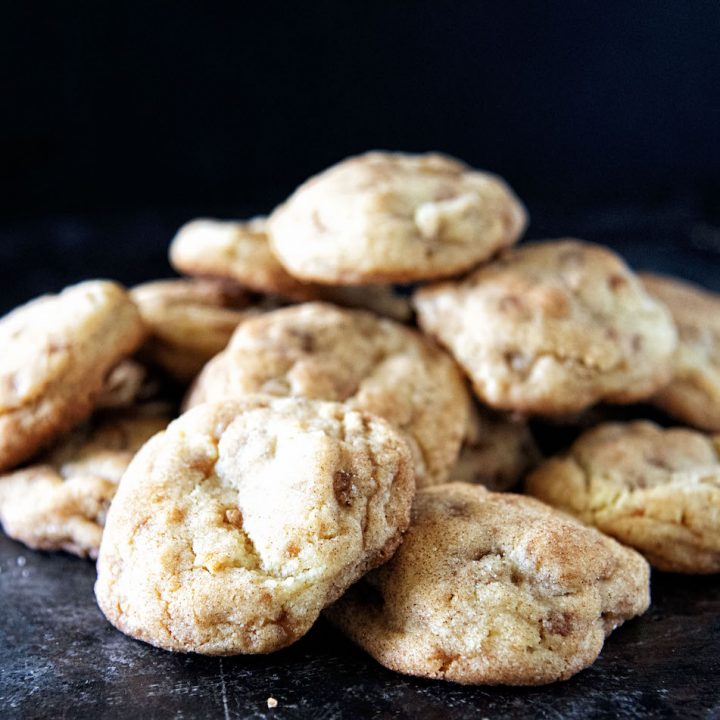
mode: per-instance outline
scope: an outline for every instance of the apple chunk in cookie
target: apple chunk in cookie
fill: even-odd
[[[383,665],[401,673],[468,684],[536,685],[566,679],[595,662],[607,635],[624,621],[644,612],[649,604],[649,566],[638,553],[531,498],[509,493],[493,493],[478,485],[452,483],[419,490],[414,503],[411,524],[397,553],[387,564],[368,574],[325,612],[332,622]]]
[[[685,428],[663,428],[646,420],[626,423],[609,423],[601,425],[583,434],[566,453],[549,459],[527,477],[526,490],[545,502],[573,515],[643,553],[653,566],[661,570],[696,574],[720,572],[720,436],[711,436]]]
[[[325,285],[302,281],[289,274],[273,254],[267,232],[267,220],[262,216],[247,221],[202,219],[190,221],[180,228],[170,246],[170,260],[177,271],[193,276],[225,279],[256,292],[300,302],[316,300],[334,303],[341,306],[370,310],[380,315],[404,322],[412,316],[412,308],[409,298],[388,284],[351,286],[341,285]]]
[[[598,245],[567,239],[526,245],[508,252],[462,279],[427,286],[416,292],[414,300],[420,326],[447,347],[468,374],[478,398],[494,408],[543,415],[576,413],[598,402],[629,403],[648,398],[670,380],[678,334],[669,311],[644,290],[639,279],[615,253]]]
[[[297,278],[325,284],[363,285],[371,283],[410,282],[451,276],[466,271],[517,241],[526,227],[527,217],[524,207],[505,182],[495,175],[472,169],[457,159],[435,153],[417,155],[385,152],[371,152],[343,161],[306,181],[270,215],[268,228],[273,251],[285,268]]]
[[[0,477],[0,521],[7,535],[34,549],[63,550],[82,557],[97,557],[106,515],[120,479],[135,454],[148,439],[166,427],[171,417],[161,414],[142,415],[131,410],[92,420],[75,429],[53,448],[28,466]]]
[[[150,336],[140,352],[148,361],[162,369],[179,382],[188,384],[211,358],[224,349],[237,326],[259,310],[251,306],[249,294],[237,286],[219,281],[204,279],[171,279],[148,282],[137,286],[131,290],[131,296],[150,332]]]
[[[338,404],[297,398],[285,399],[254,396],[235,401],[202,405],[186,413],[146,445],[129,466],[109,513],[98,559],[97,601],[110,622],[128,635],[169,650],[216,655],[270,652],[288,646],[307,632],[323,608],[370,569],[386,561],[396,549],[407,526],[415,485],[410,451],[400,434],[384,421]]]
[[[186,401],[188,406],[256,393],[313,398],[346,403],[349,408],[368,412],[388,420],[404,432],[413,450],[418,487],[446,481],[457,456],[467,423],[469,399],[460,371],[449,356],[421,334],[396,322],[361,311],[344,309],[322,303],[306,303],[266,313],[242,324],[235,333],[226,350],[208,364],[198,378]]]
[[[144,339],[146,332],[138,312],[125,290],[116,283],[98,280],[86,282],[67,288],[61,294],[44,296],[19,307],[0,320],[0,471],[7,470],[23,462],[89,416],[102,395],[108,374],[121,360],[134,352]]]

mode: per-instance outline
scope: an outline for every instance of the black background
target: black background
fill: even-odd
[[[528,238],[574,235],[615,246],[634,264],[679,273],[720,290],[720,90],[720,4],[715,0],[570,1],[541,3],[407,0],[317,1],[311,3],[42,1],[0,3],[0,90],[0,312],[39,294],[91,276],[113,277],[129,284],[170,274],[165,248],[179,224],[196,215],[240,217],[269,211],[305,178],[343,157],[372,148],[445,151],[505,176],[527,204],[531,215]]]
[[[106,276],[130,283],[170,274],[165,249],[178,225],[197,214],[240,217],[268,211],[306,177],[347,155],[373,148],[445,151],[505,176],[530,208],[530,238],[571,234],[616,246],[634,263],[682,274],[720,289],[714,268],[720,257],[720,6],[717,0],[508,3],[504,2],[403,0],[317,1],[310,3],[44,1],[0,3],[0,87],[3,93],[0,125],[0,312],[35,295],[87,277]]]
[[[347,155],[373,148],[444,151],[505,176],[528,205],[531,217],[528,238],[574,235],[616,247],[634,264],[680,274],[720,289],[720,135],[720,4],[715,0],[628,0],[526,3],[470,1],[387,0],[292,2],[108,2],[104,0],[0,2],[0,91],[0,312],[35,295],[92,276],[114,277],[128,284],[170,274],[165,248],[179,224],[196,215],[242,217],[269,211],[305,178]]]
[[[312,3],[122,2],[75,0],[68,2],[5,2],[0,33],[7,59],[2,64],[3,108],[0,130],[1,213],[7,219],[47,214],[167,208],[225,209],[251,213],[270,210],[304,178],[343,157],[366,149],[443,150],[506,176],[528,201],[558,206],[636,199],[660,204],[690,194],[705,207],[717,199],[720,184],[720,4],[716,0],[517,3],[513,2],[377,0],[358,2],[317,1]]]

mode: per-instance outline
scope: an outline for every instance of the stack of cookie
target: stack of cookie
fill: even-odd
[[[526,228],[526,211],[505,182],[444,156],[371,153],[349,159],[307,181],[269,217],[243,222],[196,220],[183,227],[171,244],[170,260],[187,279],[154,281],[128,292],[114,283],[95,280],[34,301],[0,319],[0,518],[7,534],[37,549],[60,549],[98,559],[97,601],[110,622],[129,635],[168,650],[219,655],[272,652],[304,636],[321,613],[383,664],[399,672],[466,683],[539,684],[565,679],[594,662],[609,632],[649,607],[649,565],[675,572],[708,573],[720,571],[720,438],[705,433],[720,432],[720,329],[714,313],[720,299],[676,280],[636,275],[609,249],[568,238],[513,247]],[[542,461],[527,420],[535,416],[589,423],[587,411],[600,403],[626,404],[651,401],[688,427],[665,429],[644,419],[593,426],[562,454]]]

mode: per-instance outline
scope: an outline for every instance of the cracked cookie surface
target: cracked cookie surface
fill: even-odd
[[[127,634],[165,649],[216,655],[272,652],[290,644],[307,632],[324,606],[338,598],[350,584],[393,554],[409,521],[414,484],[410,452],[403,438],[386,422],[335,403],[254,396],[237,401],[204,405],[189,411],[143,447],[126,472],[108,516],[98,561],[97,601],[110,622]]]
[[[150,282],[137,286],[131,290],[130,294],[151,334],[142,349],[143,356],[181,382],[188,382],[194,378],[208,360],[224,349],[237,326],[244,320],[259,312],[250,306],[250,299],[245,291],[228,283],[204,279],[173,279]]]
[[[367,575],[326,612],[330,620],[382,664],[391,669],[408,674],[472,684],[536,685],[569,678],[595,661],[608,634],[626,620],[645,611],[649,604],[649,566],[639,554],[531,498],[508,493],[493,493],[480,486],[452,483],[419,491],[414,502],[411,524],[399,549],[389,563]]]
[[[148,439],[166,427],[170,417],[134,415],[130,413],[95,421],[73,431],[54,448],[29,466],[0,477],[0,520],[7,535],[34,549],[63,550],[81,557],[97,557],[106,514],[122,475],[135,454]]]
[[[90,415],[111,369],[139,347],[146,332],[136,308],[123,288],[109,281],[89,281],[65,289],[62,293],[33,300],[0,319],[0,462],[0,472],[16,466]]]
[[[678,328],[679,336],[678,348],[675,356],[672,381],[653,397],[653,402],[669,414],[683,422],[705,430],[720,431],[720,296],[690,283],[676,279],[641,272],[641,278],[647,291],[668,307]]]
[[[187,406],[260,392],[278,396],[295,396],[342,402],[353,409],[366,411],[384,418],[399,428],[407,435],[415,460],[418,487],[445,481],[456,459],[466,427],[469,398],[459,371],[450,357],[416,332],[397,323],[365,312],[341,309],[328,304],[308,303],[270,312],[246,322],[238,328],[226,350],[208,364],[198,378],[186,401]]]
[[[637,422],[604,424],[582,435],[565,454],[548,460],[527,477],[526,488],[529,493],[599,529],[643,553],[653,566],[666,571],[690,573],[720,573],[720,438],[681,428],[665,429],[646,421]]]
[[[512,250],[458,282],[444,282],[417,290],[414,300],[420,326],[443,343],[465,369],[480,400],[498,409],[550,415],[578,412],[599,401],[628,403],[649,397],[669,381],[672,371],[672,359],[678,336],[669,311],[645,292],[640,282],[618,255],[603,247],[572,239],[531,244]]]
[[[326,284],[360,284],[390,282],[411,282],[416,280],[445,277],[465,271],[518,240],[528,222],[525,209],[507,185],[499,177],[472,169],[458,160],[439,154],[414,155],[383,152],[370,152],[341,162],[307,181],[269,217],[269,232],[273,249],[280,262],[296,277]]]
[[[175,269],[186,274],[225,278],[257,292],[274,294],[297,301],[322,300],[344,306],[370,310],[378,314],[402,321],[408,320],[413,315],[409,298],[397,292],[389,285],[368,285],[355,287],[323,285],[298,280],[287,272],[272,253],[266,230],[266,218],[258,217],[246,222],[200,219],[189,222],[179,230],[170,247],[170,258]]]

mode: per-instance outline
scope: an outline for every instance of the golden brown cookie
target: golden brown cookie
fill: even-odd
[[[526,489],[532,495],[575,516],[643,553],[652,565],[662,570],[689,573],[712,573],[720,571],[720,436],[709,437],[699,432],[680,428],[664,429],[650,422],[604,424],[582,435],[565,454],[548,460],[527,477]]]
[[[297,301],[322,300],[344,306],[370,310],[378,314],[402,321],[408,320],[413,315],[409,298],[397,292],[390,285],[373,285],[356,287],[338,286],[325,286],[298,280],[287,272],[272,253],[267,235],[265,218],[258,217],[245,222],[202,219],[191,221],[182,227],[171,244],[170,259],[176,270],[189,275],[225,278],[257,292],[274,294]]]
[[[146,366],[131,357],[122,361],[109,371],[100,394],[97,399],[96,408],[109,410],[131,407],[145,393],[152,382]]]
[[[384,421],[334,403],[253,396],[238,401],[204,405],[185,414],[145,446],[128,468],[109,513],[98,561],[97,599],[108,620],[125,633],[168,650],[216,655],[272,652],[290,644],[307,632],[324,606],[338,598],[350,584],[393,554],[408,523],[414,488],[410,451],[399,433]]]
[[[97,557],[98,550],[107,511],[121,477],[135,453],[154,434],[164,429],[170,417],[117,414],[112,417],[91,422],[69,434],[51,451],[35,461],[32,465],[0,477],[0,520],[7,535],[34,549],[63,550],[81,556]]]
[[[195,377],[209,359],[224,349],[237,325],[258,311],[251,307],[248,294],[237,286],[218,281],[203,279],[178,279],[149,282],[133,288],[130,294],[151,334],[143,349],[143,356],[181,382],[189,382]]]
[[[481,486],[453,483],[419,491],[415,500],[410,528],[392,561],[362,579],[326,613],[333,622],[384,666],[402,673],[471,684],[537,685],[568,678],[595,662],[607,635],[624,621],[645,611],[649,604],[649,567],[639,554],[531,498],[508,493],[491,493]]]
[[[315,298],[314,285],[304,283],[288,273],[272,253],[266,232],[266,220],[261,216],[247,221],[225,221],[203,218],[194,220],[181,227],[170,245],[170,262],[177,271],[193,276],[208,276],[228,279],[256,292],[276,294],[301,301]]]
[[[625,404],[649,397],[670,380],[677,334],[668,310],[646,293],[638,279],[615,253],[600,246],[571,239],[531,244],[509,252],[460,281],[442,283],[420,289],[414,297],[420,326],[447,346],[467,372],[480,399],[494,408],[549,415],[578,412],[601,400]]]
[[[40,449],[89,416],[102,390],[108,373],[123,358],[138,348],[146,333],[136,308],[123,288],[109,281],[89,281],[66,289],[58,295],[41,297],[13,311],[0,320],[0,472],[10,469],[32,456]]]
[[[482,484],[490,490],[499,491],[507,491],[517,484],[531,468],[537,464],[540,454],[527,422],[519,418],[507,417],[475,405],[471,410],[469,422],[458,460],[451,472],[450,476],[452,481]]]
[[[226,351],[210,362],[199,376],[186,401],[186,406],[259,392],[279,396],[295,396],[343,402],[353,409],[366,411],[384,418],[405,432],[414,454],[418,487],[445,481],[456,460],[467,421],[469,398],[460,374],[450,358],[416,332],[388,319],[382,319],[366,312],[341,309],[328,304],[308,303],[270,312],[244,322],[236,331]]]
[[[674,364],[673,380],[653,398],[654,402],[666,412],[681,421],[705,430],[720,431],[720,296],[690,283],[673,278],[645,273],[640,276],[647,291],[668,307],[678,328],[679,342]]]
[[[412,155],[399,153],[371,152],[341,162],[307,181],[283,204],[272,213],[268,226],[273,251],[285,268],[297,278],[327,284],[358,285],[373,283],[406,282],[450,276],[468,270],[518,240],[527,222],[526,211],[509,187],[499,177],[472,169],[458,160],[439,154]]]

